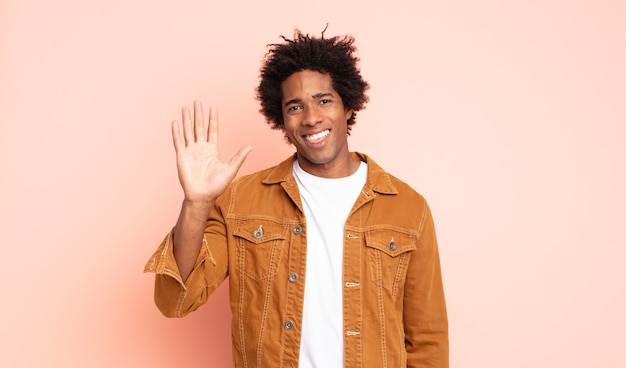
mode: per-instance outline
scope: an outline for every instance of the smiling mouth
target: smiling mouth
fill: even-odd
[[[330,130],[326,130],[313,134],[304,136],[304,139],[309,142],[315,142],[322,139],[330,134]]]

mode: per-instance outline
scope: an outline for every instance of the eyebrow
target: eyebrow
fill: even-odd
[[[324,97],[334,97],[332,93],[328,92],[321,92],[310,96],[314,99],[320,99]],[[284,103],[284,107],[292,104],[302,103],[302,99],[298,98],[294,98],[294,99],[289,100]]]

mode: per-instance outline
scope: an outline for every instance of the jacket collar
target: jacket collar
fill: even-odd
[[[365,154],[357,152],[351,152],[352,156],[368,164],[368,172],[365,187],[382,194],[397,194],[398,192],[396,188],[392,183],[390,175],[385,171],[369,157]],[[293,163],[296,158],[296,153],[270,170],[269,173],[263,181],[264,184],[278,184],[278,183],[294,181],[292,170]]]

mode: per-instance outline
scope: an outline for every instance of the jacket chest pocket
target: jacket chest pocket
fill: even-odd
[[[238,220],[233,234],[237,240],[237,269],[249,278],[256,279],[264,279],[273,275],[277,272],[282,254],[287,243],[288,225],[264,219],[247,219],[243,220]]]
[[[389,229],[377,229],[364,232],[372,281],[386,289],[395,297],[405,281],[408,264],[411,256],[411,251],[416,250],[416,237],[412,235]]]

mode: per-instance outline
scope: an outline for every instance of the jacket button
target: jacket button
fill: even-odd
[[[261,227],[260,225],[258,229],[254,231],[253,236],[256,239],[260,239],[263,235],[262,225]]]
[[[288,278],[290,282],[295,283],[298,279],[299,278],[297,273],[293,272],[294,273],[290,273]]]
[[[293,232],[295,235],[299,235],[302,231],[302,230],[301,226],[297,225],[293,228]]]
[[[395,242],[393,241],[392,240],[389,244],[389,248],[391,251],[395,251],[397,247]]]
[[[287,330],[292,330],[294,326],[294,325],[292,321],[287,321],[286,323],[285,321],[284,328]]]

